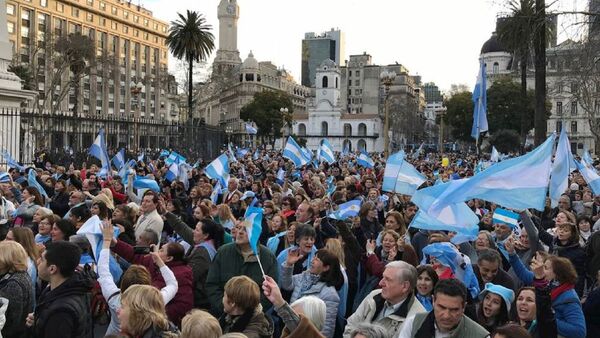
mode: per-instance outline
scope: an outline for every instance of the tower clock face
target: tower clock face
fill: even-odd
[[[226,9],[227,13],[233,15],[235,12],[235,5],[231,4],[229,5],[228,5]]]

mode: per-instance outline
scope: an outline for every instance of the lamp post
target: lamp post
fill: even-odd
[[[287,107],[283,107],[279,109],[281,113],[284,117],[284,122],[285,120],[285,118],[289,112],[289,110]],[[288,136],[292,134],[291,131],[291,125],[286,122],[288,134]],[[282,135],[282,148],[285,147],[285,135]]]
[[[130,84],[130,92],[133,98],[132,103],[132,109],[134,109],[134,145],[136,149],[139,149],[140,144],[139,143],[139,124],[140,112],[139,97],[142,91],[143,85],[141,81],[137,81],[137,79],[133,79]]]
[[[390,144],[389,135],[389,128],[390,130],[389,121],[389,101],[388,103],[390,87],[393,83],[396,76],[396,72],[385,70],[380,73],[380,79],[384,87],[385,92],[384,93],[385,96],[384,101],[384,112],[385,116],[384,129],[384,154],[386,159],[389,155],[389,142]]]
[[[437,114],[440,118],[439,142],[439,150],[440,154],[443,154],[444,150],[444,118],[447,110],[446,107],[442,107],[442,108],[436,111]]]

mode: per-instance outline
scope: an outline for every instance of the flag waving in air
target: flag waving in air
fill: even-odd
[[[487,110],[487,98],[486,71],[486,67],[482,57],[480,60],[480,68],[472,98],[474,104],[473,123],[471,135],[474,139],[478,140],[481,133],[488,131]]]
[[[334,163],[335,162],[335,158],[332,146],[331,145],[327,139],[323,139],[320,146],[318,151],[318,155],[319,161],[325,161],[330,164]]]
[[[106,176],[110,174],[111,170],[110,164],[110,160],[108,155],[104,128],[100,128],[99,132],[94,142],[89,149],[89,154],[95,157],[101,161],[101,170],[98,176]]]
[[[287,142],[283,152],[283,157],[290,159],[296,167],[300,167],[306,165],[310,160],[306,158],[306,156],[303,150],[290,135]]]

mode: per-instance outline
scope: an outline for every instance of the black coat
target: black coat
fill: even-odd
[[[68,212],[70,208],[68,203],[69,201],[69,194],[62,192],[64,193],[55,194],[51,203],[50,204],[50,208],[53,212],[61,217],[62,217]]]
[[[33,299],[31,279],[27,272],[23,271],[3,276],[0,280],[0,296],[8,299],[9,303],[5,314],[6,318],[6,322],[2,332],[2,337],[20,337],[25,336],[26,331],[25,322],[27,315],[33,311]]]
[[[580,299],[583,295],[585,283],[586,271],[586,265],[587,257],[584,249],[580,246],[578,241],[571,244],[563,245],[555,238],[552,254],[569,259],[573,264],[577,273],[578,277],[576,282],[575,289]]]
[[[52,291],[49,286],[42,291],[35,309],[33,331],[35,337],[42,338],[66,337],[75,338],[87,338],[92,337],[93,333],[92,317],[90,311],[91,290],[93,285],[92,280],[78,273],[76,273]]]

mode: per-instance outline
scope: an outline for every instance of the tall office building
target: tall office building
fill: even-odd
[[[316,69],[320,66],[322,62],[329,59],[335,62],[338,66],[342,66],[341,63],[345,56],[345,39],[343,31],[331,29],[331,30],[318,35],[313,32],[306,33],[305,37],[302,41],[302,47],[301,82],[303,86],[311,87],[315,87]]]
[[[67,73],[58,80],[58,85],[52,85],[54,66],[42,47],[45,42],[54,42],[57,38],[73,33],[80,33],[94,40],[96,56],[102,60],[89,68],[80,84],[77,115],[84,116],[91,114],[109,114],[116,116],[158,119],[175,119],[178,113],[167,100],[173,86],[168,85],[168,49],[165,42],[169,24],[153,17],[152,12],[139,5],[124,0],[7,0],[7,12],[9,37],[17,63],[31,65],[37,74],[33,81],[33,89],[38,91],[40,104],[45,103],[43,109],[72,110],[75,102],[75,91],[70,90],[61,101],[60,92],[70,84]],[[47,95],[53,96],[46,100]]]

